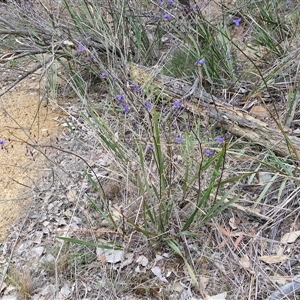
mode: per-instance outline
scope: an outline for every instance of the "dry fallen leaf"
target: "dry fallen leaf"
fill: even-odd
[[[270,278],[272,281],[273,282],[280,285],[285,285],[287,282],[291,280],[291,277],[287,276],[282,276],[280,275],[276,274],[272,276],[270,276]]]
[[[149,261],[148,260],[144,255],[139,256],[136,261],[136,262],[144,267],[145,267],[147,266]]]
[[[281,237],[281,242],[284,243],[291,243],[295,242],[295,241],[300,235],[300,231],[293,231],[295,232],[291,232],[284,234],[282,238]]]
[[[289,260],[289,256],[287,255],[282,255],[280,256],[276,255],[272,255],[270,256],[263,256],[259,257],[259,260],[264,262],[268,264],[271,264],[285,262],[288,258]]]
[[[77,191],[74,189],[70,189],[67,194],[67,199],[71,202],[76,202]]]
[[[63,286],[60,290],[59,295],[59,299],[63,299],[68,298],[71,292],[71,290],[69,284],[65,282]]]
[[[114,264],[120,262],[124,259],[125,255],[125,252],[122,250],[104,249],[100,248],[96,248],[96,253],[99,261],[100,260],[102,262],[104,261],[103,254],[105,256],[105,260],[107,263],[111,263]]]
[[[181,282],[175,282],[175,284],[173,286],[173,290],[179,293],[180,293],[184,290],[184,286],[179,283]]]
[[[229,226],[234,230],[235,230],[239,227],[237,225],[238,223],[235,217],[231,217],[229,220]]]
[[[200,279],[199,282],[200,280],[200,285],[202,289],[205,289],[207,286],[209,282],[209,278],[207,277],[201,277],[200,275]]]
[[[241,232],[240,234],[236,240],[234,244],[234,248],[233,251],[235,252],[236,251],[244,236],[243,232],[242,234]]]
[[[211,296],[207,296],[206,295],[205,300],[226,300],[227,293],[225,292],[217,295]]]
[[[122,207],[120,205],[118,206],[119,205],[115,205],[110,207],[111,209],[112,214],[111,215],[113,218],[115,222],[119,221],[123,219],[123,215],[121,211],[122,211]]]
[[[261,185],[265,185],[269,183],[272,179],[272,173],[268,172],[258,172],[257,174],[260,186]]]
[[[266,108],[260,105],[256,105],[251,108],[250,113],[258,117],[269,117],[269,113]]]
[[[0,292],[4,291],[6,289],[7,285],[4,281],[1,288],[0,287]]]
[[[157,267],[159,266],[154,266],[156,267],[151,268],[152,273],[156,276],[157,276],[159,280],[164,282],[167,283],[168,283],[168,280],[162,275],[162,271],[161,268]]]
[[[246,255],[245,254],[242,258],[241,256],[240,263],[241,264],[243,268],[248,269],[250,268],[251,264],[248,256]]]

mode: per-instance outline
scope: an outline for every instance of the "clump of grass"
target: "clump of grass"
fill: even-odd
[[[184,49],[178,48],[172,53],[170,53],[170,59],[166,63],[163,68],[162,73],[169,76],[177,78],[185,77],[184,78],[195,76],[195,62],[197,61],[197,57],[192,56],[191,54],[186,52]]]
[[[182,259],[195,286],[199,289],[197,276],[191,259],[182,248],[181,240],[202,234],[197,229],[219,217],[240,196],[236,192],[241,181],[258,173],[261,167],[234,175],[226,168],[228,155],[231,150],[231,141],[223,138],[224,133],[217,130],[219,137],[213,142],[214,136],[203,135],[203,125],[196,130],[192,126],[196,121],[185,115],[179,99],[165,105],[171,99],[165,99],[164,92],[154,89],[155,79],[144,86],[138,86],[133,81],[126,85],[123,81],[115,77],[114,65],[107,65],[105,72],[109,75],[104,78],[111,89],[111,100],[99,114],[92,110],[85,117],[90,127],[97,132],[100,145],[105,149],[117,166],[120,174],[139,189],[135,197],[140,201],[136,215],[132,218],[126,208],[122,209],[120,222],[115,220],[111,207],[106,204],[105,194],[101,194],[102,207],[93,204],[97,211],[125,238],[129,232],[135,236],[143,235],[150,247],[166,244]],[[180,19],[175,20],[175,26],[165,14],[160,32],[166,32],[168,28],[172,29],[173,38],[181,43],[179,48],[173,52],[172,56],[160,62],[164,72],[178,78],[192,76],[198,76],[200,65],[205,87],[218,94],[223,88],[238,88],[247,77],[248,69],[240,69],[239,65],[251,66],[251,72],[257,70],[257,78],[251,84],[260,86],[261,91],[269,89],[261,67],[247,54],[246,45],[241,45],[233,35],[242,26],[254,26],[245,15],[227,17],[219,24],[211,22],[199,11],[192,15],[196,22],[193,26],[185,24]],[[143,27],[145,23],[141,21],[134,24],[130,22],[134,29],[130,44],[137,55],[137,61],[141,61],[141,56],[157,52],[159,43],[149,43],[150,37],[141,39],[141,33],[146,34],[147,30]],[[86,104],[90,103],[84,82],[75,80],[74,88]],[[282,168],[278,169],[273,163],[265,165],[261,164],[274,171],[274,180],[280,172],[294,179]],[[267,45],[280,58],[284,53],[278,47],[277,43],[270,40]],[[260,205],[272,185],[265,186],[254,205]],[[267,32],[265,28],[254,28],[258,34],[253,37],[253,43],[260,43],[257,38]],[[127,68],[128,59],[122,55],[118,65]],[[186,26],[187,35],[177,28],[176,22]],[[125,198],[124,200],[130,208],[134,199]],[[97,181],[90,178],[91,184],[97,188]],[[84,241],[69,239],[70,242],[85,243]],[[282,182],[280,194],[284,188],[286,181]],[[113,126],[110,122],[112,114],[115,121]],[[110,37],[108,28],[105,36]],[[121,22],[119,18],[114,28]],[[125,5],[121,11],[126,12]],[[217,131],[213,126],[211,132]],[[275,30],[273,26],[267,30]]]
[[[32,271],[28,269],[24,270],[19,270],[15,268],[11,268],[9,271],[7,282],[13,285],[17,290],[21,298],[27,300],[27,299],[31,299],[34,289],[33,284],[33,280],[31,272]]]

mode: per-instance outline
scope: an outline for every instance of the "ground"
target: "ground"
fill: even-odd
[[[31,149],[27,143],[31,144],[36,143],[43,144],[47,144],[54,140],[62,133],[63,129],[62,124],[65,116],[61,110],[53,110],[45,106],[40,96],[38,82],[38,74],[35,74],[6,94],[1,99],[1,118],[0,126],[1,138],[4,142],[1,152],[0,162],[2,171],[0,179],[1,185],[1,196],[0,213],[3,217],[0,222],[0,239],[6,238],[7,230],[11,224],[13,224],[25,208],[30,204],[31,200],[30,187],[32,182],[36,182],[43,172],[45,164],[45,157],[38,152]],[[2,83],[7,76],[14,74],[14,69],[6,70],[2,67]],[[2,85],[3,92],[8,85]]]

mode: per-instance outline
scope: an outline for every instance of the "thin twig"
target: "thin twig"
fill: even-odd
[[[53,59],[51,58],[50,58],[44,62],[42,62],[38,64],[32,69],[26,72],[19,78],[10,85],[2,92],[0,93],[0,97],[1,97],[11,90],[14,87],[20,82],[30,75],[37,71],[38,70],[45,65],[46,65]]]
[[[8,62],[12,60],[21,59],[19,58],[25,57],[30,55],[34,55],[46,53],[48,51],[44,50],[37,50],[31,49],[33,50],[26,50],[26,52],[25,53],[20,51],[17,52],[4,54],[1,59],[0,58],[0,63],[4,63]],[[20,52],[21,52],[21,54],[15,55],[13,54]],[[9,56],[8,58],[2,58],[5,57],[6,57]]]
[[[31,33],[27,31],[19,30],[21,29],[14,30],[16,29],[13,29],[9,30],[0,30],[0,34],[8,34],[19,35],[23,37],[24,36],[29,36],[30,38],[31,34]]]

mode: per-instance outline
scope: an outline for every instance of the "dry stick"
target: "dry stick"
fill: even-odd
[[[24,57],[31,55],[34,55],[41,54],[45,53],[45,50],[19,50],[12,53],[7,53],[3,55],[0,59],[0,63],[4,63]],[[21,53],[16,55],[15,55],[16,53]],[[31,52],[28,52],[29,51]]]
[[[32,35],[27,31],[25,31],[17,29],[12,29],[10,30],[0,30],[0,34],[7,34],[11,35],[9,34],[15,35],[26,36],[30,37]]]
[[[289,156],[298,157],[300,154],[300,138],[291,135],[291,130],[287,128],[285,132],[281,131],[283,130],[270,128],[268,124],[252,116],[246,111],[230,105],[218,98],[208,93],[203,89],[196,89],[190,99],[185,101],[182,106],[196,115],[203,117],[209,117],[216,120],[222,128],[237,136],[242,137],[273,151],[278,154],[284,156]],[[180,99],[189,93],[192,87],[190,83],[181,79],[178,79],[163,75],[154,74],[153,69],[134,64],[129,65],[131,76],[134,81],[143,86],[151,85],[159,94],[167,95],[170,99]]]
[[[264,300],[278,300],[287,299],[286,297],[299,291],[300,291],[300,276],[298,276],[294,278],[293,281],[283,286],[278,290],[273,293],[267,298]]]
[[[26,72],[19,78],[6,88],[4,91],[0,93],[0,97],[1,97],[11,90],[14,87],[20,82],[30,75],[37,71],[38,70],[45,65],[46,65],[53,59],[51,58],[43,62],[42,62],[38,64],[32,69]],[[6,110],[5,112],[7,113]]]

